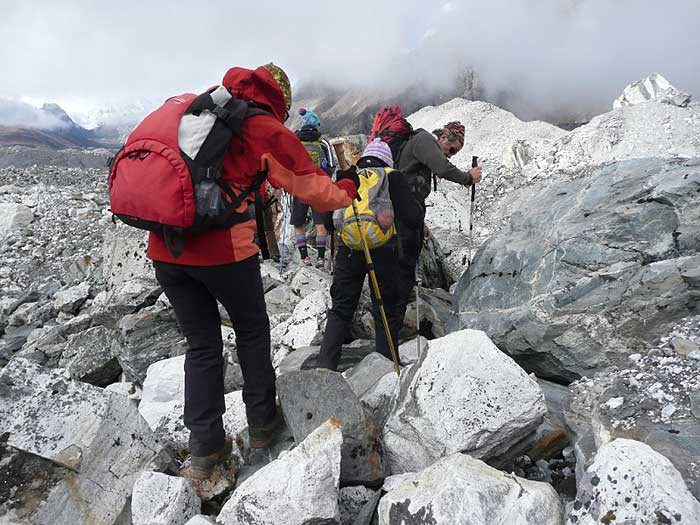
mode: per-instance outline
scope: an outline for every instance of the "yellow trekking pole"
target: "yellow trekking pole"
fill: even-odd
[[[369,248],[366,239],[362,232],[358,211],[354,199],[352,205],[359,233],[361,239],[366,260],[371,283],[374,291],[376,300],[380,311],[380,315],[382,320],[397,376],[400,376],[400,371],[399,360],[389,326],[388,320],[385,312],[379,286]]]

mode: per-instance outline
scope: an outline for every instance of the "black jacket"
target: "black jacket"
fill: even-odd
[[[410,189],[404,176],[398,170],[391,170],[388,175],[390,197],[396,220],[404,224],[413,229],[418,228],[422,228],[423,222],[424,210]],[[387,166],[384,162],[374,157],[362,157],[357,163],[358,169],[375,167],[376,168],[386,168]]]
[[[423,129],[418,129],[405,143],[400,152],[396,165],[398,170],[403,173],[412,192],[423,202],[431,192],[431,174],[466,186],[472,184],[470,175],[466,172],[459,169],[446,158],[433,134]]]

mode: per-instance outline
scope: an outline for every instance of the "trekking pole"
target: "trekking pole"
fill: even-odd
[[[475,182],[471,186],[471,201],[470,206],[469,229],[469,244],[468,261],[469,265],[468,268],[470,268],[472,260],[473,234],[473,218],[475,203]],[[478,165],[478,156],[472,156],[472,168],[477,167]]]
[[[283,272],[284,266],[284,259],[286,244],[287,221],[288,203],[288,196],[285,191],[283,194],[283,200],[284,202],[283,207],[282,240],[280,262],[280,274],[284,273]]]
[[[400,371],[399,360],[396,351],[386,315],[380,290],[369,248],[366,239],[362,232],[358,211],[354,199],[352,203],[353,210],[357,225],[359,234],[361,239],[366,260],[371,283],[374,291],[376,300],[379,308],[382,321],[397,375],[400,376]]]
[[[421,354],[420,335],[420,312],[419,305],[420,303],[419,290],[422,285],[422,279],[420,278],[418,266],[417,264],[416,269],[416,337],[417,355],[419,359]]]

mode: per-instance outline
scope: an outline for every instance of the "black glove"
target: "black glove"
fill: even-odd
[[[356,165],[352,165],[346,170],[336,170],[336,182],[345,179],[351,179],[357,189],[359,189],[360,183],[359,177],[357,173],[357,169]]]

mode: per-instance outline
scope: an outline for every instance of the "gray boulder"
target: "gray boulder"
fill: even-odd
[[[510,358],[498,349],[482,331],[464,330],[430,342],[430,350],[423,355],[419,361],[402,372],[400,388],[383,432],[392,474],[422,470],[446,455],[456,452],[466,452],[477,458],[505,457],[511,448],[530,436],[542,421],[546,411],[543,395],[535,380],[530,377]]]
[[[361,485],[341,488],[339,492],[340,525],[353,525],[368,502],[374,498],[376,491]]]
[[[140,383],[144,381],[149,366],[162,359],[183,354],[187,348],[187,344],[180,331],[172,311],[160,306],[151,306],[136,313],[123,317],[118,325],[121,337],[118,343],[117,358],[128,380]]]
[[[70,380],[54,369],[46,369],[26,359],[14,358],[0,374],[0,433],[7,433],[7,445],[22,452],[43,458],[65,469],[54,472],[56,482],[34,500],[30,522],[44,524],[117,523],[127,508],[133,485],[142,470],[162,469],[169,460],[135,407],[127,398],[84,383]]]
[[[222,508],[216,520],[224,525],[276,525],[282,523],[289,525],[298,525],[316,523],[339,523],[338,495],[340,472],[342,436],[339,421],[331,419],[319,427],[294,449],[259,470],[240,485]]]
[[[618,439],[601,448],[585,475],[579,482],[579,489],[576,499],[568,515],[567,525],[595,525],[600,523],[669,524],[699,523],[700,517],[700,504],[687,489],[680,474],[666,458],[643,443],[627,439]]]
[[[388,478],[385,488],[388,492],[379,502],[378,513],[380,525],[398,525],[404,523],[459,524],[485,524],[506,523],[516,525],[562,525],[562,507],[558,495],[550,484],[523,479],[492,468],[483,462],[466,455],[457,453],[444,458],[422,471]]]
[[[333,416],[340,422],[343,438],[341,469],[341,483],[346,484],[380,484],[385,475],[382,445],[378,430],[373,421],[365,412],[361,403],[354,394],[349,384],[339,373],[324,369],[287,373],[277,379],[277,390],[284,417],[297,443],[301,442],[319,426]]]
[[[320,346],[310,346],[300,348],[290,353],[282,360],[277,369],[279,375],[300,370],[308,370],[316,368],[320,349]],[[338,367],[338,371],[343,372],[355,366],[375,350],[375,346],[374,342],[366,340],[356,340],[351,343],[342,347],[341,358]]]
[[[105,386],[117,380],[121,374],[122,370],[118,360],[114,354],[114,347],[115,331],[101,326],[97,326],[77,334],[70,335],[60,359],[59,366],[67,368],[70,377],[98,386]]]
[[[57,292],[54,297],[54,307],[60,312],[71,314],[75,314],[90,296],[90,292],[91,288],[89,283],[84,282],[76,286]]]
[[[201,502],[186,479],[155,472],[143,472],[138,478],[134,484],[131,504],[133,525],[185,525],[188,521],[199,513],[201,509]]]
[[[491,237],[479,250],[470,270],[463,275],[454,296],[459,319],[455,326],[484,330],[501,349],[513,357],[527,370],[545,378],[568,382],[611,365],[624,363],[628,355],[642,350],[697,307],[700,290],[700,201],[700,161],[643,159],[614,163],[595,170],[589,177],[537,186],[512,194],[507,203],[513,212],[508,226]]]

